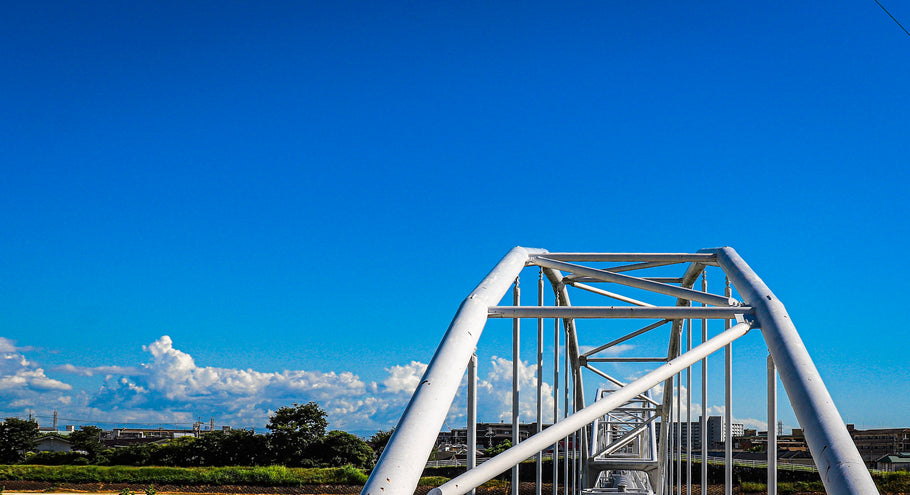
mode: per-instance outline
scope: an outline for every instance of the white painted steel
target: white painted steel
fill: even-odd
[[[733,461],[732,452],[733,444],[732,429],[733,419],[732,408],[733,404],[732,391],[732,343],[725,346],[725,421],[724,425],[725,431],[725,491],[726,495],[732,495],[733,485]],[[725,280],[725,294],[728,298],[732,295],[729,280]],[[730,328],[730,320],[724,320],[724,329]]]
[[[628,432],[622,437],[605,446],[600,452],[592,453],[591,457],[599,457],[608,455],[636,440],[639,435],[651,428],[651,424],[660,416],[656,414],[646,419],[645,419],[643,423]],[[593,440],[591,445],[594,446]]]
[[[676,461],[675,472],[676,484],[677,490],[681,486],[682,478],[682,415],[681,417],[682,410],[681,393],[682,389],[681,384],[682,377],[680,372],[675,375],[676,383],[676,432],[675,445]]]
[[[473,353],[470,359],[468,369],[468,378],[467,417],[467,444],[468,450],[466,459],[467,469],[471,469],[477,465],[476,459],[477,445],[476,438],[477,428],[477,395],[476,391],[477,379],[477,363],[478,361],[476,353]],[[470,495],[474,495],[475,490],[471,490]]]
[[[714,265],[715,264],[715,255],[711,252],[685,253],[576,253],[560,252],[558,253],[547,253],[542,255],[550,259],[564,261],[607,262],[697,262]]]
[[[768,415],[767,458],[767,495],[777,495],[777,405],[777,377],[776,368],[774,364],[773,357],[769,354],[767,358],[767,389],[768,397],[767,401]]]
[[[627,384],[615,378],[592,366],[586,364],[584,367],[614,384],[620,387],[623,387]],[[642,394],[637,398],[649,402],[657,406],[661,405],[646,394]]]
[[[724,297],[662,283],[639,278],[554,260],[543,256],[532,257],[532,262],[536,265],[556,270],[562,270],[581,275],[590,277],[604,281],[637,288],[684,299],[702,302],[715,306],[737,306],[737,301]]]
[[[559,366],[560,356],[559,352],[560,346],[559,320],[554,318],[554,364],[553,369],[554,373],[553,378],[553,421],[556,422],[559,417]],[[553,495],[558,495],[559,467],[559,445],[558,441],[553,444],[552,482],[553,488]],[[558,291],[555,296],[557,299],[556,304],[558,304]]]
[[[604,270],[616,273],[639,270],[665,266],[682,263],[681,261],[652,261],[648,262],[645,262],[628,265],[616,266],[610,266]]]
[[[737,291],[746,303],[754,308],[754,317],[777,367],[781,380],[788,395],[828,494],[835,495],[863,495],[879,493],[842,420],[814,364],[784,306],[748,265],[732,248],[724,247],[712,251],[716,254],[718,263],[730,279]]]
[[[703,409],[700,418],[700,434],[701,456],[700,484],[702,495],[707,495],[708,463],[707,434],[707,413],[706,409],[708,402],[707,395],[707,358],[701,359],[701,398]],[[701,341],[704,342],[708,341],[707,319],[701,319]],[[707,283],[706,272],[702,269],[701,278],[702,276],[701,290],[706,293],[708,289]]]
[[[574,318],[570,317],[562,317],[563,327],[566,333],[566,340],[565,344],[567,353],[567,363],[573,371],[572,379],[577,379],[581,385],[572,399],[577,409],[584,407],[583,383],[579,374],[574,371],[579,370],[580,364],[578,358],[580,354],[577,337],[577,332]],[[550,282],[557,297],[557,307],[562,306],[571,307],[571,300],[561,273],[557,270],[544,267],[544,274]],[[568,385],[566,386],[565,393],[569,393]]]
[[[628,297],[608,291],[604,290],[581,283],[573,281],[567,281],[567,284],[580,289],[617,300],[638,306],[647,307],[653,307],[654,305],[647,303]]]
[[[499,302],[532,254],[544,254],[545,250],[516,247],[511,250],[481,282],[462,303],[425,372],[376,466],[361,492],[362,495],[413,495],[425,463],[432,449],[486,321],[488,307]]]
[[[666,363],[610,396],[623,403],[662,381],[665,387],[660,409],[664,422],[676,421],[677,435],[669,435],[671,428],[662,429],[659,454],[656,441],[652,446],[659,460],[653,474],[661,477],[653,486],[661,493],[681,488],[683,473],[690,488],[691,435],[686,436],[686,474],[682,468],[681,409],[682,369],[686,370],[685,389],[691,390],[691,364],[702,360],[702,403],[707,405],[707,349],[725,345],[725,455],[727,467],[732,466],[732,348],[733,334],[760,327],[774,362],[769,361],[768,378],[769,457],[769,491],[774,492],[776,394],[773,364],[777,366],[828,493],[837,494],[877,493],[870,477],[784,307],[731,248],[703,250],[696,255],[640,253],[556,253],[514,248],[463,302],[361,495],[411,495],[438,433],[487,318],[515,318],[513,366],[518,364],[519,318],[538,318],[538,425],[542,425],[541,394],[543,318],[554,318],[554,399],[558,399],[559,318],[565,331],[564,420],[433,491],[435,495],[461,494],[474,487],[464,482],[498,474],[565,438],[575,438],[564,466],[563,485],[567,495],[590,487],[600,461],[591,458],[587,425],[594,417],[604,416],[597,403],[585,408],[581,370],[583,366],[613,382],[620,383],[590,365],[589,361],[641,361],[653,358],[589,358],[594,352],[580,355],[575,320],[583,318],[641,318],[666,319],[599,348],[604,349],[670,321],[672,325]],[[517,282],[515,306],[494,306],[525,265],[540,265],[552,285],[556,298],[555,307],[544,307],[540,296],[537,306],[520,307]],[[677,297],[676,307],[661,307],[577,283],[586,280],[609,282]],[[599,307],[571,307],[567,284],[640,306]],[[742,304],[730,297],[729,283],[723,297],[707,293],[705,265],[720,265],[744,299]],[[683,277],[631,277],[617,273],[682,262],[690,263]],[[732,318],[740,323],[712,339],[707,338],[707,319],[723,319],[728,329]],[[639,264],[597,268],[581,267],[563,261],[630,262]],[[702,343],[693,349],[691,319],[702,320]],[[702,456],[707,455],[706,415],[702,413]],[[707,463],[702,463],[702,493],[706,492]],[[684,321],[689,321],[684,354],[681,341]],[[470,367],[469,388],[475,388],[476,368]],[[702,292],[690,288],[701,272]],[[732,486],[731,471],[726,471],[727,493]],[[559,418],[558,400],[554,400],[554,417]],[[513,399],[518,402],[518,384],[514,385]],[[518,427],[521,418],[513,415],[513,426]],[[554,463],[554,480],[558,479],[558,463]],[[692,301],[701,302],[702,307],[691,307]],[[691,411],[691,394],[685,405]],[[564,278],[561,269],[573,274]],[[671,451],[677,462],[669,460]]]
[[[462,495],[564,437],[583,428],[589,423],[631,400],[695,362],[747,333],[751,327],[749,323],[740,323],[697,347],[648,373],[607,397],[580,410],[555,424],[549,428],[481,464],[473,470],[464,473],[444,484],[430,491],[428,495]]]
[[[520,389],[520,367],[521,363],[520,354],[520,319],[516,317],[513,321],[513,351],[512,362],[513,366],[512,373],[512,445],[518,445],[520,437],[520,403],[519,399]],[[519,471],[517,465],[512,467],[512,478],[511,476],[512,495],[519,495]],[[516,277],[513,288],[513,306],[520,306],[520,279]]]
[[[536,404],[536,433],[542,432],[543,420],[543,351],[544,329],[544,319],[538,317],[537,324],[537,339]],[[537,453],[535,472],[535,495],[542,495],[543,475],[543,451]],[[538,306],[544,306],[544,291],[543,272],[540,268],[538,278]]]
[[[747,306],[725,307],[654,306],[650,307],[612,306],[546,306],[542,307],[534,306],[491,306],[488,311],[488,317],[493,318],[562,318],[583,319],[606,318],[641,319],[671,319],[678,320],[690,318],[728,319],[751,312],[751,308]]]
[[[692,420],[691,416],[692,410],[692,367],[691,365],[686,368],[686,404],[687,408],[686,419],[687,430],[686,441],[686,466],[687,494],[692,494],[692,488]],[[686,320],[686,353],[692,349],[692,320]]]

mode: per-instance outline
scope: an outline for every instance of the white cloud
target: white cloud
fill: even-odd
[[[71,364],[64,364],[53,368],[50,370],[57,372],[91,377],[97,375],[111,375],[134,376],[145,374],[143,370],[134,367],[116,366],[105,366],[91,367],[75,366]]]
[[[17,347],[13,341],[0,336],[0,403],[5,411],[12,411],[26,409],[33,409],[39,406],[51,408],[69,403],[70,398],[65,394],[72,390],[72,385],[48,377],[40,366],[28,360],[22,352],[33,349],[28,347]]]
[[[46,377],[41,369],[29,363],[12,341],[1,339],[0,397],[27,407],[35,407],[37,398],[43,407],[64,407],[72,417],[91,418],[101,422],[111,417],[119,422],[187,422],[214,417],[218,424],[263,427],[272,411],[289,404],[316,401],[327,412],[331,427],[364,432],[394,426],[427,368],[427,364],[416,361],[388,367],[384,376],[375,381],[365,381],[352,371],[326,372],[307,370],[289,370],[270,372],[201,365],[189,354],[176,347],[172,339],[165,335],[143,347],[148,359],[137,366],[102,366],[88,367],[71,364],[55,367],[54,371],[71,375],[104,377],[98,389],[69,395],[62,392],[73,389],[69,384]],[[479,363],[478,395],[479,418],[483,421],[511,421],[512,395],[512,361],[497,355]],[[520,422],[536,421],[536,364],[522,361],[518,369],[520,388]],[[448,414],[448,424],[463,425],[466,414],[466,386],[465,379]],[[542,387],[544,422],[552,422],[554,400],[552,383],[544,383]],[[24,388],[31,390],[31,396],[9,394],[6,390],[17,387]],[[631,347],[617,346],[609,352],[623,353]]]
[[[389,373],[389,377],[384,380],[383,384],[388,392],[393,393],[404,392],[410,394],[415,390],[421,378],[426,370],[427,365],[413,360],[409,365],[401,366],[397,365],[386,369]]]
[[[15,345],[15,341],[13,341],[4,337],[0,337],[0,353],[8,353],[27,352],[35,349],[30,346],[23,347],[19,347]]]
[[[192,356],[176,348],[170,336],[163,336],[142,349],[150,354],[150,360],[137,368],[123,368],[129,373],[108,376],[98,392],[86,397],[86,408],[135,417],[153,417],[143,410],[167,411],[217,417],[220,423],[241,425],[265,425],[269,412],[292,403],[317,402],[327,413],[333,428],[364,430],[386,428],[399,416],[426,367],[423,363],[415,362],[387,369],[388,377],[380,383],[365,383],[353,372],[324,372],[301,370],[287,370],[280,372],[260,372],[249,369],[222,368],[198,365]],[[84,368],[69,366],[60,370],[79,374],[100,373],[113,367]]]
[[[25,356],[19,352],[20,348],[16,347],[11,340],[0,337],[0,391],[4,396],[8,394],[25,393],[32,391],[63,391],[73,389],[70,385],[60,381],[52,379],[46,376],[44,370],[27,360]]]
[[[489,422],[502,421],[511,423],[512,405],[512,391],[513,361],[493,355],[487,365],[480,362],[478,368],[477,397],[478,417],[480,421]],[[519,421],[524,422],[536,422],[536,365],[522,360],[519,367]],[[462,385],[449,411],[447,422],[452,426],[464,424],[466,419],[467,396],[466,391],[466,379],[463,379]],[[553,412],[553,391],[551,383],[542,383],[543,405],[543,422],[552,422]]]

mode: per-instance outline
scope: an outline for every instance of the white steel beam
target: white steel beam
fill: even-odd
[[[706,294],[702,292],[690,289],[611,272],[554,260],[543,256],[537,256],[532,259],[533,264],[556,270],[562,270],[576,274],[590,277],[604,281],[618,284],[694,301],[703,302],[715,306],[735,306],[739,303],[732,299],[712,294]]]
[[[543,431],[543,354],[544,328],[544,319],[540,318],[537,321],[537,358],[536,381],[536,433]],[[543,477],[543,451],[537,453],[535,472],[535,495],[542,495]],[[538,306],[544,306],[544,291],[543,272],[541,268],[538,275]]]
[[[512,373],[512,410],[511,414],[512,422],[512,445],[517,445],[520,440],[520,403],[519,399],[520,391],[520,368],[521,364],[520,353],[520,319],[516,317],[513,321],[513,337],[512,341],[513,351],[512,362],[513,366]],[[517,465],[512,468],[511,479],[512,495],[519,495],[519,471]],[[520,280],[516,277],[513,287],[513,304],[520,307]]]
[[[501,300],[532,254],[544,254],[545,250],[517,247],[512,249],[480,283],[462,303],[425,372],[376,466],[361,492],[362,495],[413,495],[423,469],[462,379],[465,370],[473,353],[486,321],[488,308]]]
[[[767,453],[767,495],[777,495],[777,454],[778,450],[777,419],[777,373],[772,356],[769,354],[767,358],[767,392],[768,424],[767,445],[766,449]]]
[[[842,420],[814,364],[784,306],[748,265],[732,248],[725,247],[714,250],[719,264],[745,302],[754,308],[754,317],[771,354],[820,474],[827,493],[834,495],[854,495],[879,493]]]
[[[477,436],[477,394],[476,390],[477,380],[477,356],[475,352],[469,360],[468,373],[468,380],[467,384],[468,388],[467,405],[467,444],[468,450],[466,460],[466,468],[469,470],[476,466]],[[469,494],[474,495],[474,489]]]
[[[430,491],[428,495],[462,495],[536,453],[562,438],[581,429],[598,418],[607,414],[626,403],[700,359],[747,333],[751,327],[749,323],[740,323],[688,352],[657,368],[606,397],[582,409],[558,422],[549,428],[527,439],[523,442],[488,460],[477,467],[458,476],[444,484]]]
[[[706,264],[716,264],[713,252],[685,253],[572,253],[564,252],[562,253],[547,253],[543,255],[550,259],[562,261],[607,262],[698,262]]]
[[[632,304],[638,306],[649,307],[653,307],[654,305],[628,297],[581,283],[576,282],[571,280],[567,280],[566,283],[576,288],[614,299]]]
[[[606,318],[641,319],[670,319],[679,320],[691,318],[722,319],[729,319],[751,312],[751,306],[719,307],[658,306],[652,307],[620,306],[490,306],[488,312],[488,318],[562,318],[583,319]]]

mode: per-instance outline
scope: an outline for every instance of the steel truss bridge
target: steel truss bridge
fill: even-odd
[[[566,462],[553,464],[553,495],[558,495],[559,483],[566,495],[619,492],[667,494],[692,493],[693,477],[707,481],[707,461],[692,463],[708,453],[706,413],[692,423],[693,379],[699,384],[702,409],[708,405],[708,356],[723,349],[725,478],[726,494],[732,494],[732,421],[733,341],[759,328],[767,349],[768,494],[777,492],[777,376],[778,372],[828,494],[872,494],[878,492],[824,384],[783,304],[731,247],[707,249],[692,253],[550,253],[543,249],[514,247],[462,302],[361,495],[412,495],[467,369],[468,470],[433,490],[430,495],[463,495],[511,468],[513,481],[518,479],[518,462],[537,456],[537,494],[542,495],[541,457],[546,450]],[[511,318],[513,334],[513,447],[476,466],[476,346],[488,319]],[[537,322],[537,433],[518,443],[520,321]],[[620,358],[609,349],[634,342],[646,334],[666,337],[666,354]],[[537,268],[537,299],[535,305],[521,305],[519,275],[523,270]],[[648,368],[641,377],[627,383],[603,370],[611,363],[634,363]],[[542,430],[544,398],[541,391],[545,375],[552,377],[555,424]],[[594,320],[608,320],[618,331],[584,333],[585,339],[601,339],[581,344],[578,328]],[[606,384],[586,403],[583,380],[590,376]],[[544,373],[543,344],[552,335],[554,350],[551,373]],[[715,292],[708,291],[708,274],[721,272],[726,282]],[[596,305],[572,306],[570,296],[602,302]],[[550,282],[552,305],[545,305],[545,280]],[[512,306],[499,305],[511,286]],[[708,338],[710,321],[724,328]],[[707,483],[700,483],[702,495],[707,493]],[[517,495],[518,483],[512,483],[513,495]],[[565,403],[560,418],[559,398]],[[741,299],[732,298],[733,287]],[[560,385],[560,363],[564,371]]]

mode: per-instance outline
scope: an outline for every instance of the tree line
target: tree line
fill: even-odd
[[[39,436],[37,423],[16,418],[7,418],[0,426],[0,464],[77,464],[148,466],[257,466],[280,465],[291,467],[336,467],[351,465],[361,469],[370,469],[389,438],[391,431],[379,431],[366,441],[341,430],[327,431],[326,413],[314,401],[280,408],[270,417],[265,434],[256,434],[250,430],[213,431],[196,436],[179,437],[163,443],[145,443],[116,448],[106,448],[101,439],[102,430],[95,426],[84,426],[64,437],[71,442],[72,452],[31,452]]]

